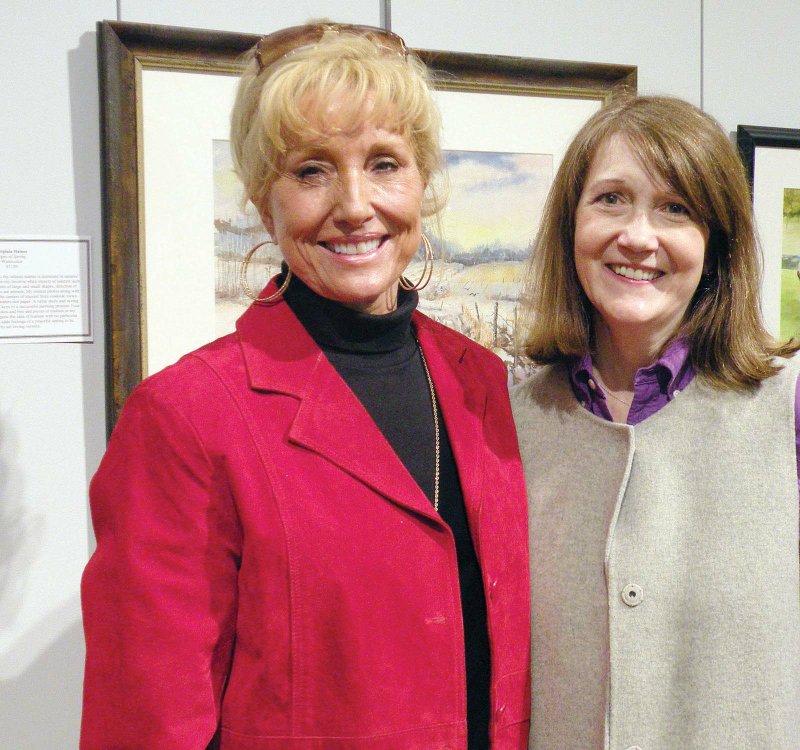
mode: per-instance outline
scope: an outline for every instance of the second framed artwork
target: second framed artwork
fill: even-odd
[[[765,321],[771,333],[783,339],[800,336],[800,129],[793,129],[740,125],[737,130],[737,141],[751,184],[755,217],[763,251],[764,263],[762,287],[763,311]]]
[[[258,41],[259,36],[103,21],[99,26],[104,163],[104,202],[108,321],[109,429],[113,426],[123,402],[136,383],[196,347],[230,331],[249,301],[238,289],[238,264],[249,248],[266,238],[255,211],[241,208],[241,189],[232,169],[228,145],[229,117],[240,67],[239,56]],[[506,362],[513,380],[516,365],[514,340],[520,273],[538,224],[546,193],[570,139],[591,114],[616,93],[636,91],[636,67],[414,50],[434,72],[437,100],[443,116],[443,141],[448,177],[449,202],[431,236],[437,265],[432,281],[421,295],[420,310],[494,349]],[[266,251],[255,265],[262,277],[250,281],[254,288],[277,270],[280,256]]]

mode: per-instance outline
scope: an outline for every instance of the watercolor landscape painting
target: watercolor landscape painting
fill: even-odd
[[[445,155],[449,186],[449,200],[441,216],[441,238],[432,227],[428,234],[434,248],[435,268],[430,284],[420,294],[420,310],[431,317],[461,332],[497,353],[507,365],[510,382],[519,381],[525,373],[516,351],[516,336],[521,277],[541,216],[543,205],[553,177],[553,157],[548,154],[530,154],[447,151]],[[405,274],[412,280],[418,278],[422,267],[421,261],[414,261]]]
[[[521,275],[539,223],[544,202],[553,177],[553,157],[548,154],[530,154],[445,151],[449,200],[437,223],[425,228],[434,250],[435,265],[431,281],[420,294],[420,311],[459,331],[499,354],[506,363],[512,383],[526,374],[515,350]],[[227,141],[213,141],[214,179],[215,308],[217,335],[229,332],[249,301],[239,287],[239,267],[244,256],[252,246],[268,238],[252,205],[243,211],[241,185],[234,172]],[[251,261],[248,278],[252,288],[257,291],[279,270],[281,257],[277,246],[265,245]],[[413,281],[423,272],[421,255],[411,263],[405,274]]]
[[[800,333],[800,188],[784,188],[783,219],[781,278],[781,309],[780,332],[781,338],[797,337]]]

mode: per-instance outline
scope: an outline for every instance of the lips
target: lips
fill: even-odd
[[[651,281],[664,275],[663,272],[656,270],[647,270],[640,268],[634,268],[626,265],[618,264],[609,264],[607,267],[615,274],[631,280],[642,281]]]
[[[376,251],[383,241],[382,237],[367,239],[363,239],[355,241],[349,238],[333,239],[318,243],[328,250],[337,254],[344,255],[364,255]]]

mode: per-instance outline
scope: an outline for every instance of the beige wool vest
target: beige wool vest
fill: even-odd
[[[546,367],[512,392],[512,401],[528,485],[532,599],[532,722],[530,747],[534,750],[690,750],[800,750],[800,526],[794,428],[794,392],[800,361],[800,356],[750,394],[713,391],[697,379],[658,412],[634,427],[605,421],[586,411],[576,400],[562,366]]]

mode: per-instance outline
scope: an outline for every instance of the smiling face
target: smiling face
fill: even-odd
[[[280,173],[272,185],[261,209],[262,218],[267,229],[278,244],[289,267],[304,283],[321,296],[365,312],[382,314],[395,309],[399,277],[417,251],[421,235],[421,207],[425,186],[416,162],[412,145],[404,135],[380,127],[366,118],[362,125],[339,132],[329,124],[335,122],[336,103],[329,108],[328,137],[300,140],[285,155]]]
[[[605,330],[613,336],[640,337],[649,349],[657,351],[678,330],[703,274],[709,231],[695,216],[685,200],[664,182],[654,179],[644,168],[623,136],[613,135],[601,144],[593,157],[576,210],[575,221],[574,256],[578,280],[594,308],[595,331],[599,337]]]

